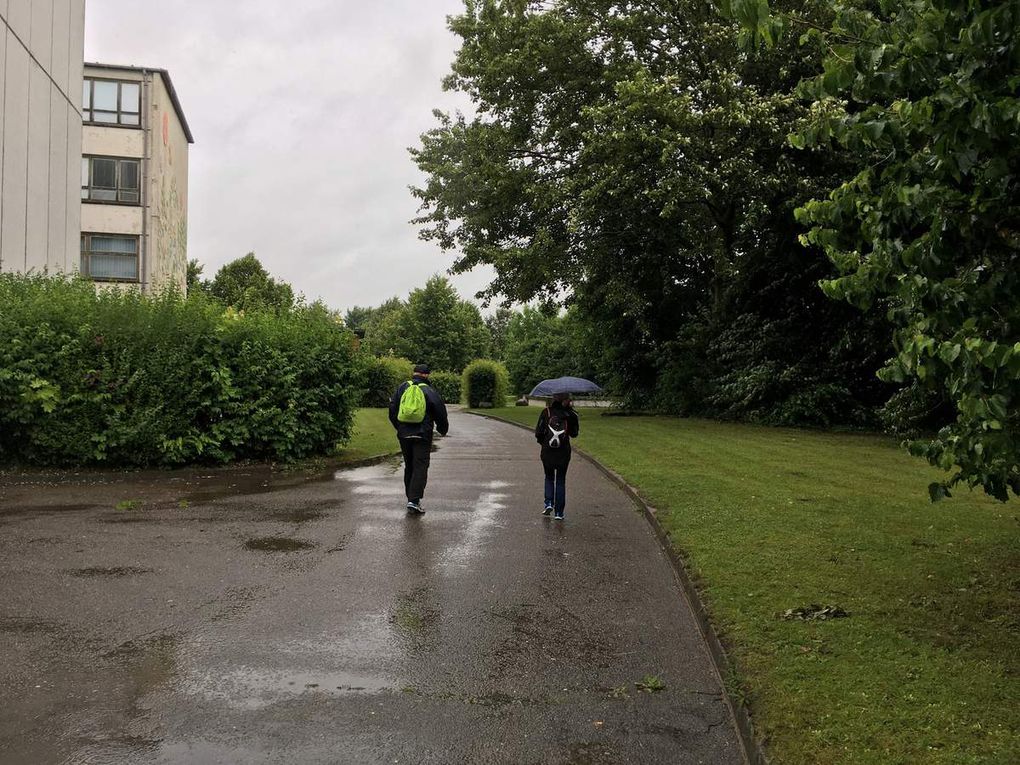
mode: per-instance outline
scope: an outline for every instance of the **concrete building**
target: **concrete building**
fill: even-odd
[[[194,141],[169,75],[166,70],[90,63],[85,65],[81,103],[84,125],[81,147],[81,273],[99,282],[138,284],[145,293],[157,292],[171,286],[186,289],[188,158],[189,145]]]
[[[82,117],[79,108],[83,64],[85,0],[0,0],[0,271],[50,273],[76,270],[79,261],[80,203],[76,185],[81,159]]]

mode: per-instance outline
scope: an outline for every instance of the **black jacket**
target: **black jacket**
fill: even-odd
[[[396,430],[399,438],[423,439],[431,441],[434,427],[442,435],[447,435],[449,427],[448,416],[445,404],[439,392],[428,384],[424,378],[414,375],[411,381],[417,384],[426,383],[422,389],[426,399],[426,414],[422,423],[418,424],[400,422],[397,418],[401,397],[410,383],[405,381],[397,388],[389,404],[389,418],[391,423]]]
[[[567,420],[568,434],[571,439],[577,437],[579,433],[579,417],[572,407],[564,408],[555,401],[551,407],[543,410],[538,420],[535,430],[535,436],[538,443],[542,444],[542,460],[550,460],[560,456],[568,458],[571,451],[570,441],[568,440],[566,446],[556,449],[549,448],[545,443],[546,435],[546,428],[549,412],[553,409],[561,410],[565,412]]]

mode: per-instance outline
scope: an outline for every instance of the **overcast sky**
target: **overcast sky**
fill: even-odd
[[[204,264],[206,278],[230,260],[253,250],[270,272],[310,298],[320,298],[334,308],[377,304],[394,295],[404,296],[434,273],[446,272],[454,257],[417,238],[417,228],[408,223],[418,207],[407,187],[421,178],[406,149],[435,124],[431,109],[470,108],[463,96],[441,92],[441,78],[448,72],[458,41],[446,28],[446,17],[463,9],[462,0],[247,0],[241,3],[206,0],[86,0],[86,61],[166,68],[170,72],[196,141],[190,150],[189,255]],[[463,297],[470,297],[487,283],[488,274],[479,272],[453,279]]]

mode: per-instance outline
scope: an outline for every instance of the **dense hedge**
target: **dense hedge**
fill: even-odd
[[[440,371],[431,373],[429,380],[430,385],[438,391],[447,404],[456,404],[460,402],[462,389],[462,375],[452,372],[444,372]]]
[[[365,378],[365,387],[361,400],[362,406],[371,407],[387,407],[392,396],[398,386],[403,382],[410,380],[413,372],[413,363],[408,359],[396,357],[382,357],[371,359],[368,365]]]
[[[303,306],[276,314],[262,313],[237,314],[199,293],[186,299],[172,293],[154,299],[115,290],[98,291],[86,281],[2,274],[0,278],[0,432],[0,460],[43,465],[177,465],[196,461],[220,463],[243,459],[288,460],[326,451],[349,438],[363,370],[351,334],[321,306]]]
[[[413,363],[406,358],[392,357],[380,357],[369,360],[365,375],[364,391],[361,400],[363,407],[387,407],[394,392],[400,384],[411,379],[413,371]],[[429,380],[430,385],[437,389],[447,403],[458,403],[461,396],[461,375],[451,372],[440,372],[431,373]]]
[[[462,381],[462,400],[471,407],[478,407],[484,404],[499,407],[504,406],[509,393],[509,379],[505,366],[499,362],[483,359],[479,359],[470,363],[463,372]]]

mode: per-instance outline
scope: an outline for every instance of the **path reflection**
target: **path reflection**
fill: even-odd
[[[433,576],[432,549],[436,532],[427,522],[428,516],[408,515],[403,524],[400,539],[400,553],[408,574],[408,584],[396,592],[390,614],[390,622],[394,633],[409,653],[416,654],[430,650],[438,643],[442,613]]]

